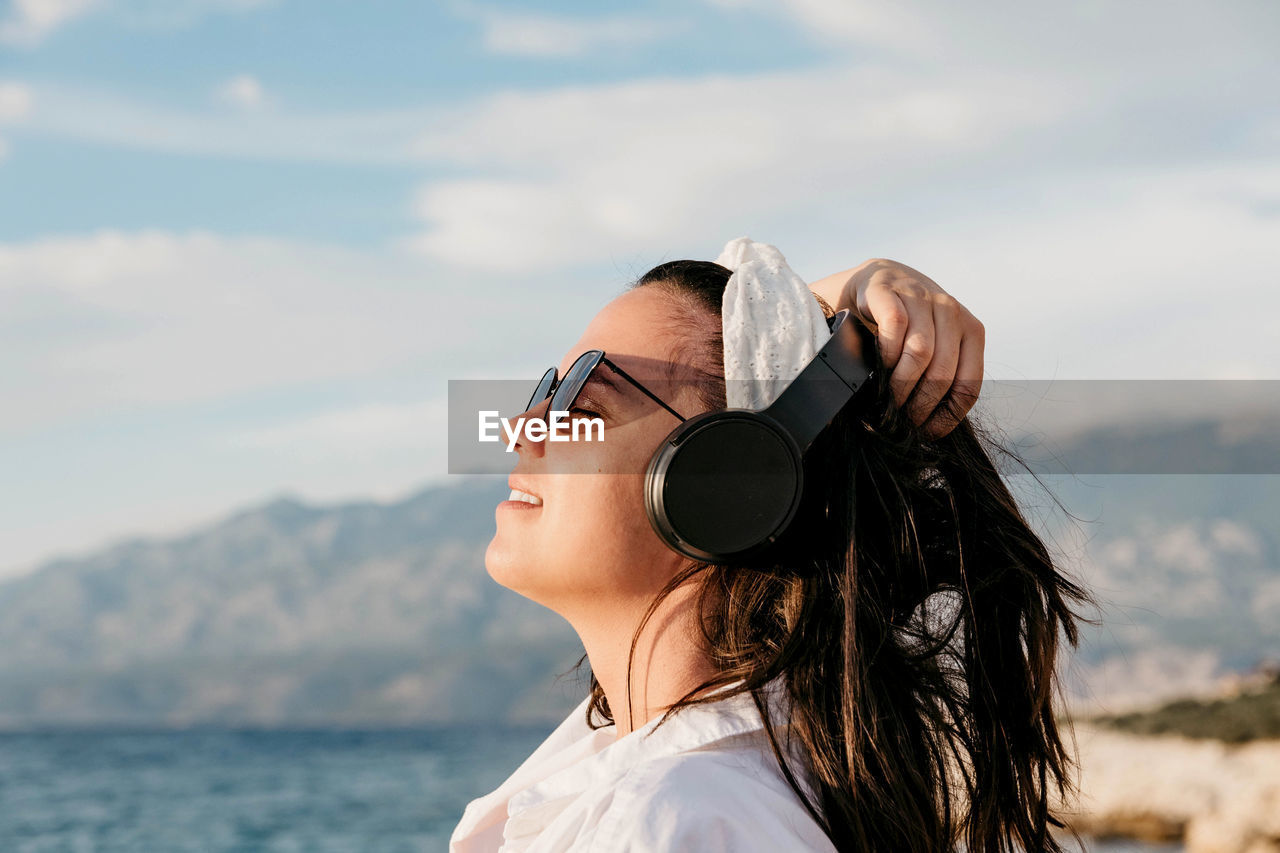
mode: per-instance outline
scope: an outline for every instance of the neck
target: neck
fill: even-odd
[[[630,705],[628,709],[628,660],[633,636],[650,602],[646,599],[610,612],[597,610],[588,617],[571,621],[583,643],[593,672],[605,694],[620,738],[660,715],[686,694],[716,673],[706,653],[698,622],[695,584],[689,584],[672,593],[652,615],[640,635],[631,658]]]

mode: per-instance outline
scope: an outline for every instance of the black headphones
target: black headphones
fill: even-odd
[[[813,442],[873,375],[854,353],[859,328],[846,308],[828,319],[832,336],[772,405],[763,410],[728,409],[700,414],[683,422],[667,436],[651,458],[645,476],[645,508],[653,529],[671,548],[698,561],[714,563],[747,562],[760,555],[788,530],[804,495],[803,457]]]

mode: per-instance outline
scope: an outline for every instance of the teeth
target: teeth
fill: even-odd
[[[543,503],[542,499],[536,496],[513,489],[510,493],[508,500],[515,501],[522,501],[540,507]]]

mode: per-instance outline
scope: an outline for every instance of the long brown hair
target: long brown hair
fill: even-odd
[[[718,673],[670,707],[663,719],[682,708],[749,692],[761,710],[770,744],[791,786],[840,851],[966,851],[1062,850],[1049,828],[1062,826],[1049,805],[1072,790],[1071,765],[1054,714],[1060,636],[1074,646],[1078,642],[1076,605],[1091,604],[1088,593],[1058,570],[1046,546],[1024,518],[987,449],[1015,458],[965,417],[947,436],[929,441],[894,404],[886,370],[881,369],[869,404],[845,409],[813,445],[805,459],[806,494],[777,564],[765,568],[694,563],[676,575],[656,598],[633,638],[632,654],[642,629],[664,598],[680,586],[697,578],[702,632]],[[632,286],[663,288],[684,311],[718,314],[730,271],[714,263],[675,260],[652,269]],[[718,335],[699,334],[680,355],[714,374],[722,363],[723,345]],[[763,688],[777,678],[784,685],[789,714],[783,743],[766,709]],[[613,720],[606,697],[593,674],[587,720],[594,728]],[[722,366],[718,383],[700,383],[704,403],[711,409],[725,407]],[[876,352],[874,339],[862,328],[865,353]],[[804,759],[799,768],[783,756],[797,754]]]

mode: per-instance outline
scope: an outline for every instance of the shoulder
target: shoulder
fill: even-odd
[[[607,812],[601,818],[592,849],[617,851],[693,850],[729,853],[788,850],[833,850],[825,835],[786,782],[770,753],[763,753],[754,742],[741,749],[712,749],[692,751],[645,762],[632,769],[617,785]]]

